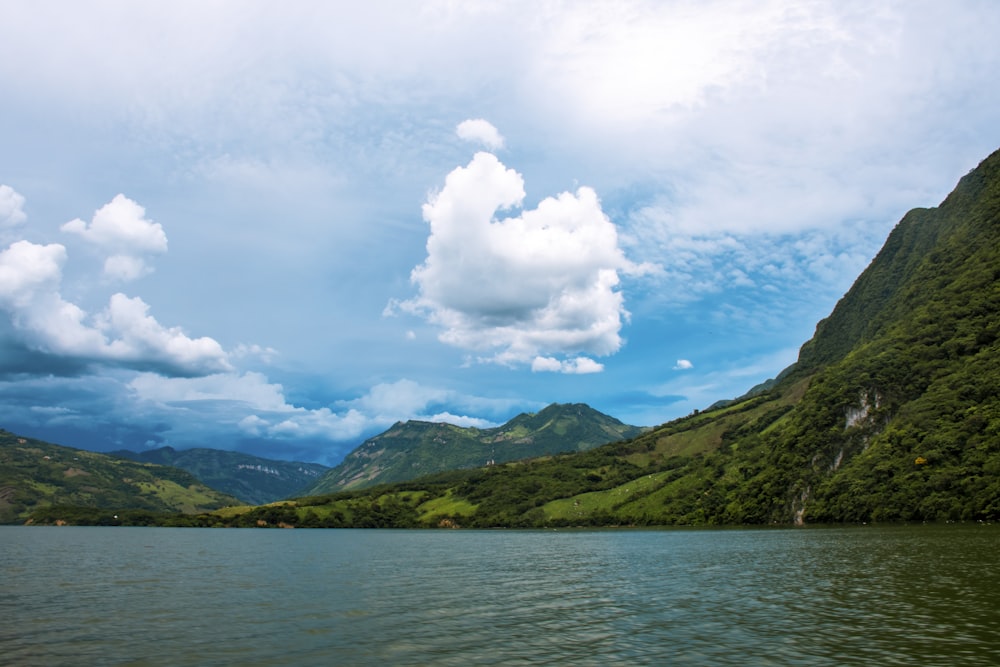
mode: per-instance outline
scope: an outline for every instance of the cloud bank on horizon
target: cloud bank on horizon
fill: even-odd
[[[347,8],[318,3],[217,2],[206,6],[108,2],[69,5],[54,15],[29,2],[10,2],[0,25],[0,134],[0,428],[94,449],[207,446],[334,463],[363,439],[408,418],[487,426],[553,402],[583,402],[632,424],[656,424],[736,395],[781,371],[871,258],[908,208],[937,205],[962,175],[1000,145],[1000,5],[979,0],[860,2],[603,2],[471,4],[441,2],[375,3]]]

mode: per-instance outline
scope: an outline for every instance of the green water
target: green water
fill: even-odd
[[[917,526],[764,530],[566,531],[383,531],[0,527],[0,663],[7,665],[943,665],[999,665],[1000,656],[1000,526]]]

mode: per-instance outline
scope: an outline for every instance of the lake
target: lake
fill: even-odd
[[[0,527],[0,663],[11,665],[545,665],[1000,665],[1000,527],[972,525],[734,530],[478,531],[300,530],[61,527]]]

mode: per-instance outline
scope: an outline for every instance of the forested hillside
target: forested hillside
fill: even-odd
[[[328,470],[327,466],[314,463],[282,461],[262,458],[238,452],[206,448],[176,450],[171,447],[162,447],[140,452],[121,450],[110,452],[111,455],[142,462],[176,467],[187,471],[212,488],[235,497],[245,503],[261,504],[287,498],[302,493]]]
[[[172,512],[193,513],[238,504],[236,499],[206,486],[186,471],[166,466],[133,462],[102,454],[52,444],[0,430],[0,523],[22,522],[31,515],[46,521],[73,521],[91,516],[93,510],[106,510],[109,517],[120,509],[140,510],[143,514]]]
[[[583,451],[609,442],[621,440],[642,433],[644,428],[627,425],[584,404],[553,404],[536,413],[520,414],[501,426],[483,429],[420,421],[399,422],[385,432],[364,442],[347,456],[342,463],[330,470],[305,493],[311,495],[411,480],[424,475],[451,470],[481,467],[490,462],[499,463],[565,452]]]

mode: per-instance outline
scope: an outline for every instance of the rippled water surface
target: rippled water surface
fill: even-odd
[[[0,527],[0,663],[16,665],[522,665],[1000,665],[1000,526],[919,526],[784,530],[556,531],[402,531]]]

